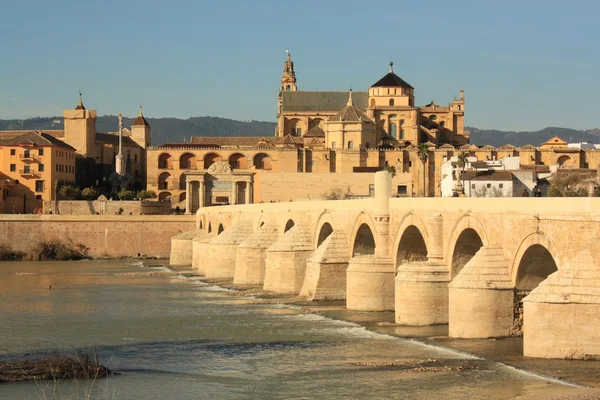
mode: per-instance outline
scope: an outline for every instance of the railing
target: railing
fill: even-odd
[[[41,175],[38,171],[32,170],[19,170],[20,175],[25,176],[37,177],[41,177]]]
[[[41,157],[37,156],[33,154],[20,154],[19,156],[20,160],[25,161],[31,161],[40,162],[42,161]]]

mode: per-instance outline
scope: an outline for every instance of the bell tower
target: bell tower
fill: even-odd
[[[284,63],[284,66],[281,81],[281,91],[297,91],[295,71],[294,70],[294,64],[291,60],[290,52],[286,50],[287,55],[287,59]]]
[[[83,103],[80,91],[78,104],[74,110],[63,110],[64,124],[64,141],[68,144],[76,149],[77,153],[86,157],[96,158],[95,152],[96,122],[97,114],[96,110],[87,110]]]
[[[142,107],[141,103],[139,111],[137,118],[131,126],[131,139],[135,141],[140,146],[145,149],[150,146],[151,140],[151,128],[147,120],[143,117]]]

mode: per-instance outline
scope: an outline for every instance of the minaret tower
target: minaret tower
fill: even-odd
[[[287,59],[284,63],[284,66],[281,81],[281,91],[297,91],[295,71],[294,70],[294,64],[291,60],[290,51],[286,50],[287,55]]]
[[[122,144],[122,120],[123,116],[122,113],[118,113],[119,131],[119,149],[118,153],[115,158],[115,170],[117,174],[122,175],[123,175],[123,171],[124,167],[123,163]]]

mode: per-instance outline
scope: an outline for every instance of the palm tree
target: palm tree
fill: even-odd
[[[466,165],[468,162],[469,153],[462,151],[457,157],[457,163],[461,168],[461,174],[462,182],[463,194],[465,190],[464,185],[464,173]]]
[[[423,143],[420,143],[417,149],[418,154],[418,158],[420,159],[423,164],[423,197],[427,196],[426,195],[426,167],[425,165],[428,159],[429,155],[429,150],[427,146]]]

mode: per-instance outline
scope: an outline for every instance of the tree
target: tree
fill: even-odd
[[[386,165],[384,169],[385,170],[390,173],[392,178],[394,178],[396,175],[396,170],[395,166]]]
[[[348,186],[344,192],[344,189],[340,187],[333,188],[329,190],[322,194],[322,198],[325,200],[344,200],[349,198],[352,194],[350,186]]]
[[[549,197],[586,197],[591,193],[596,196],[597,190],[597,185],[595,173],[588,173],[562,172],[555,173],[551,179],[551,185],[547,192]]]
[[[74,187],[70,185],[63,185],[59,190],[59,194],[64,197],[71,197],[71,198],[75,197],[76,191],[75,187]]]
[[[420,143],[417,149],[418,154],[418,158],[420,159],[423,164],[423,197],[427,196],[426,195],[426,171],[427,169],[425,163],[426,165],[429,155],[429,150],[427,146],[423,143]]]
[[[463,194],[465,189],[464,186],[464,174],[466,166],[468,162],[468,160],[469,154],[463,151],[457,156],[457,165],[462,168],[461,169],[461,176],[462,180],[461,185],[462,183],[463,192]]]
[[[150,190],[141,190],[140,192],[139,190],[137,197],[142,200],[147,199],[153,199],[157,197],[157,195],[154,191]]]
[[[92,187],[88,187],[83,189],[81,194],[83,198],[84,198],[87,200],[95,200],[99,195],[98,191],[94,188]]]
[[[128,190],[122,189],[117,195],[117,197],[121,200],[131,200],[135,198],[135,192]]]
[[[132,180],[131,176],[127,175],[120,175],[115,172],[110,175],[109,180],[112,187],[112,193],[116,194],[123,190],[126,190],[129,186]]]

